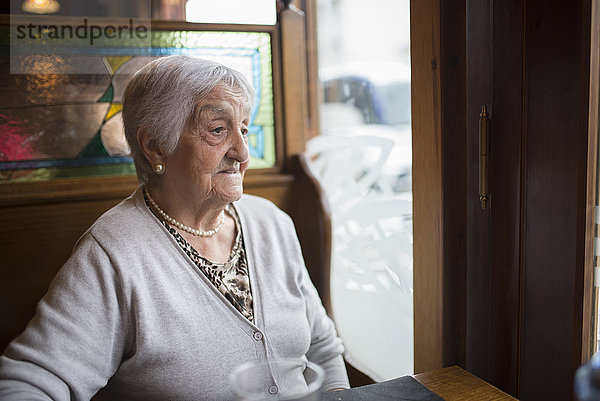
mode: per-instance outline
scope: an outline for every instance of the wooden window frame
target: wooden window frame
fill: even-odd
[[[418,0],[411,2],[410,8],[411,44],[411,90],[413,162],[413,222],[414,256],[413,277],[414,292],[415,374],[443,367],[443,235],[444,223],[443,219],[442,166],[442,117],[441,113],[442,97],[441,81],[440,0]]]
[[[597,318],[596,309],[598,305],[597,292],[594,281],[594,260],[596,256],[594,252],[594,241],[596,221],[595,212],[597,199],[596,194],[598,190],[598,147],[599,123],[600,59],[600,0],[592,0],[591,5],[590,71],[589,92],[587,173],[586,204],[585,208],[586,220],[585,236],[583,305],[582,342],[581,363],[588,361],[596,349]]]
[[[273,83],[273,95],[276,165],[270,168],[252,169],[247,171],[244,183],[249,192],[258,191],[267,186],[290,186],[294,180],[292,173],[294,169],[293,155],[303,152],[306,138],[305,126],[307,107],[306,83],[297,77],[304,75],[295,70],[302,67],[296,62],[299,56],[304,59],[304,41],[297,38],[304,37],[304,14],[297,9],[289,8],[279,11],[277,25],[249,25],[192,23],[176,21],[152,21],[153,29],[164,30],[218,31],[229,32],[265,32],[271,36],[271,48]],[[40,204],[50,202],[69,202],[82,200],[118,198],[128,196],[138,184],[137,177],[133,175],[115,176],[79,177],[30,182],[10,182],[0,183],[0,207],[29,204]],[[10,15],[0,15],[0,25],[10,25]]]

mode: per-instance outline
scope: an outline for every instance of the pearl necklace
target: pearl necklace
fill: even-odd
[[[220,220],[217,226],[210,230],[206,231],[202,231],[185,225],[179,222],[175,219],[171,217],[167,214],[159,207],[146,189],[143,190],[148,199],[150,203],[166,221],[167,221],[178,228],[191,234],[195,236],[205,237],[209,237],[214,235],[222,229],[224,225],[224,211],[221,211],[220,216]]]

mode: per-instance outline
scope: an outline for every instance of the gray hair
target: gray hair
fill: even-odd
[[[124,91],[122,115],[126,138],[134,161],[139,181],[143,184],[156,177],[137,140],[138,129],[144,129],[156,141],[161,151],[168,155],[175,150],[182,132],[187,128],[193,118],[195,107],[205,97],[220,83],[242,91],[251,109],[256,95],[251,85],[241,73],[219,63],[183,55],[176,55],[157,59],[140,69],[129,82]]]

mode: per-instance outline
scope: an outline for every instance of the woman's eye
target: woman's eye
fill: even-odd
[[[219,127],[214,129],[213,130],[212,128],[211,133],[216,134],[218,135],[223,133],[224,129],[223,127]]]
[[[243,136],[247,136],[248,132],[248,129],[244,128],[243,129],[242,127],[241,132]]]

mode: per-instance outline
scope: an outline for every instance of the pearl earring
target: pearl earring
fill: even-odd
[[[153,169],[156,174],[160,174],[159,175],[164,173],[164,165],[160,163],[158,163],[154,165]]]

